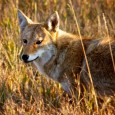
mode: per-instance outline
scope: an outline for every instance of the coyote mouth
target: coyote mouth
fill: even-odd
[[[34,59],[32,60],[27,61],[29,60],[24,61],[23,59],[24,63],[29,63],[34,61],[39,58],[39,56]]]

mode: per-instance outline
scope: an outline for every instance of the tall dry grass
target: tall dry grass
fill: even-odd
[[[114,115],[115,111],[115,100],[105,99],[104,103],[98,105],[99,108],[97,112],[95,105],[95,100],[90,98],[87,94],[81,99],[73,99],[72,102],[68,96],[63,96],[63,92],[60,85],[56,83],[51,80],[46,79],[42,76],[40,76],[38,72],[29,64],[27,65],[20,61],[19,55],[21,50],[21,46],[19,36],[19,31],[17,15],[17,8],[21,9],[25,14],[29,16],[32,20],[41,22],[45,20],[53,11],[58,10],[61,20],[60,28],[66,31],[74,33],[79,34],[77,30],[73,14],[70,8],[73,7],[76,17],[78,25],[79,24],[80,34],[83,35],[95,38],[104,37],[108,35],[115,38],[115,0],[88,0],[90,1],[84,0],[72,0],[72,5],[71,7],[70,0],[62,0],[64,1],[56,0],[15,0],[0,0],[0,114],[11,115],[19,114],[24,115],[38,115],[36,114],[45,115],[54,114],[69,115],[67,114],[73,115],[77,114],[78,115],[88,115],[92,114],[96,115],[99,114],[110,115]],[[107,29],[105,26],[105,22],[102,17],[103,17],[103,12],[106,19]]]

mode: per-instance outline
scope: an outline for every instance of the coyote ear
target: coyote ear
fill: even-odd
[[[53,14],[47,19],[46,24],[48,30],[51,31],[57,31],[59,28],[59,16],[57,11],[56,10],[54,14]]]
[[[18,18],[21,31],[25,30],[24,29],[29,23],[33,23],[32,20],[27,17],[22,11],[18,9]]]

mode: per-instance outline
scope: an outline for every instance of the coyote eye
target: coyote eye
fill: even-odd
[[[25,39],[23,39],[23,43],[27,44],[27,40]]]
[[[39,45],[40,44],[42,44],[40,43],[44,40],[39,40],[35,43]]]
[[[42,43],[43,39],[44,38],[41,37],[37,38],[36,44],[38,44],[38,45]]]

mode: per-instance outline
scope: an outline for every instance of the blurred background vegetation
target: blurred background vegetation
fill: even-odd
[[[17,9],[21,9],[24,13],[34,21],[44,22],[49,15],[55,11],[58,11],[61,20],[60,24],[60,28],[66,31],[77,34],[76,26],[71,9],[70,0],[0,0],[0,114],[11,115],[9,114],[16,115],[14,114],[25,115],[32,115],[41,114],[39,115],[56,114],[66,115],[70,114],[73,115],[78,114],[82,115],[87,114],[87,115],[92,114],[101,114],[114,115],[115,111],[115,100],[109,103],[105,102],[100,110],[96,112],[93,106],[93,100],[88,100],[87,96],[84,100],[84,103],[80,103],[80,100],[75,103],[70,104],[70,101],[68,97],[63,97],[63,92],[60,85],[50,80],[48,80],[41,76],[39,74],[30,64],[26,65],[20,61],[19,56],[21,50],[21,46],[19,36],[19,29],[17,15]],[[115,0],[71,0],[75,11],[76,17],[78,21],[82,36],[88,36],[94,38],[101,38],[107,36],[107,30],[106,32],[104,17],[105,17],[110,36],[115,38]]]

